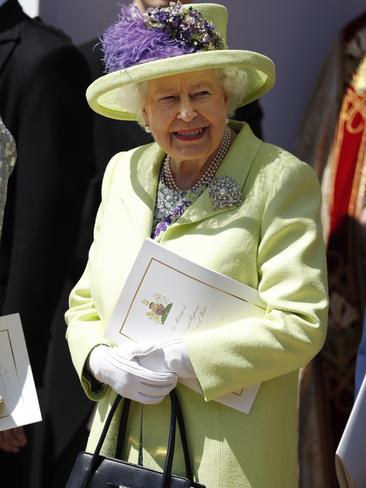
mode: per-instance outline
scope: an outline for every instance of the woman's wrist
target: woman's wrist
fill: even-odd
[[[91,391],[94,393],[99,393],[101,390],[105,385],[105,384],[97,379],[92,365],[90,359],[92,355],[93,351],[100,347],[110,347],[103,344],[99,344],[92,349],[87,357],[83,370],[83,374],[82,375],[85,380],[89,383]]]

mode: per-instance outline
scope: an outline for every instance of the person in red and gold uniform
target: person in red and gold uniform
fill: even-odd
[[[354,401],[354,377],[356,357],[361,338],[366,298],[365,292],[366,278],[365,248],[362,237],[362,216],[365,204],[366,176],[366,13],[350,24],[343,30],[323,72],[304,122],[297,154],[314,166],[322,183],[323,203],[322,216],[327,252],[330,303],[328,336],[324,348],[303,372],[300,391],[300,488],[333,488],[338,486],[334,466],[334,455]]]

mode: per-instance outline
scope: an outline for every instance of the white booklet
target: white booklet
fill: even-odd
[[[217,327],[248,317],[263,317],[265,310],[265,304],[260,298],[256,290],[231,278],[203,267],[170,251],[150,239],[146,239],[137,257],[124,286],[106,331],[106,336],[118,345],[128,340],[157,343],[176,338],[200,330]],[[215,399],[216,401],[246,413],[250,411],[260,385],[256,384],[236,392]],[[180,382],[201,393],[201,388],[196,380],[181,379]]]
[[[42,420],[38,399],[31,369],[21,322],[19,314],[13,314],[0,317],[0,394],[1,398],[0,405],[0,431],[40,421]]]
[[[360,389],[340,441],[336,451],[335,460],[337,477],[341,488],[364,488],[366,485],[366,465],[365,461],[366,445],[366,374]]]

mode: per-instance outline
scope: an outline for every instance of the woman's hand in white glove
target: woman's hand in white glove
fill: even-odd
[[[130,356],[129,349],[124,346],[110,347],[101,345],[94,348],[89,355],[88,364],[88,368],[95,378],[100,382],[108,385],[117,393],[127,398],[146,404],[155,404],[160,402],[177,385],[177,376],[170,372],[166,372],[162,373],[151,370],[140,365],[133,359],[129,359]]]
[[[159,344],[137,343],[131,350],[134,359],[142,366],[157,372],[171,372],[182,378],[195,378],[196,374],[191,363],[186,346],[182,340],[174,339]]]

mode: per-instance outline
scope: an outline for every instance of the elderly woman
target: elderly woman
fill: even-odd
[[[227,120],[235,108],[258,98],[272,87],[274,80],[274,64],[266,57],[254,52],[228,50],[225,43],[227,12],[223,6],[211,4],[180,5],[151,9],[142,15],[136,10],[123,11],[120,20],[105,33],[103,40],[107,73],[88,88],[87,97],[92,108],[99,113],[116,119],[137,120],[153,135],[155,143],[116,155],[109,164],[104,177],[101,205],[96,219],[94,240],[86,270],[72,293],[66,318],[68,325],[67,336],[73,361],[87,395],[98,403],[87,449],[93,451],[116,393],[136,401],[132,405],[127,427],[128,443],[124,447],[124,458],[132,462],[143,459],[144,466],[159,470],[164,462],[170,404],[166,396],[180,378],[195,377],[203,390],[202,395],[182,385],[176,386],[186,423],[195,479],[208,487],[294,488],[297,483],[297,414],[296,407],[298,372],[320,349],[325,338],[327,303],[324,251],[319,220],[320,189],[312,169],[285,151],[256,138],[247,124]],[[266,306],[264,318],[245,318],[223,326],[186,335],[182,341],[157,345],[115,346],[103,335],[124,283],[145,237],[152,237],[161,245],[186,258],[257,289]],[[262,384],[249,414],[221,405],[215,398],[257,383]],[[112,430],[104,445],[104,454],[114,455],[115,434]],[[180,449],[172,471],[184,475]]]

